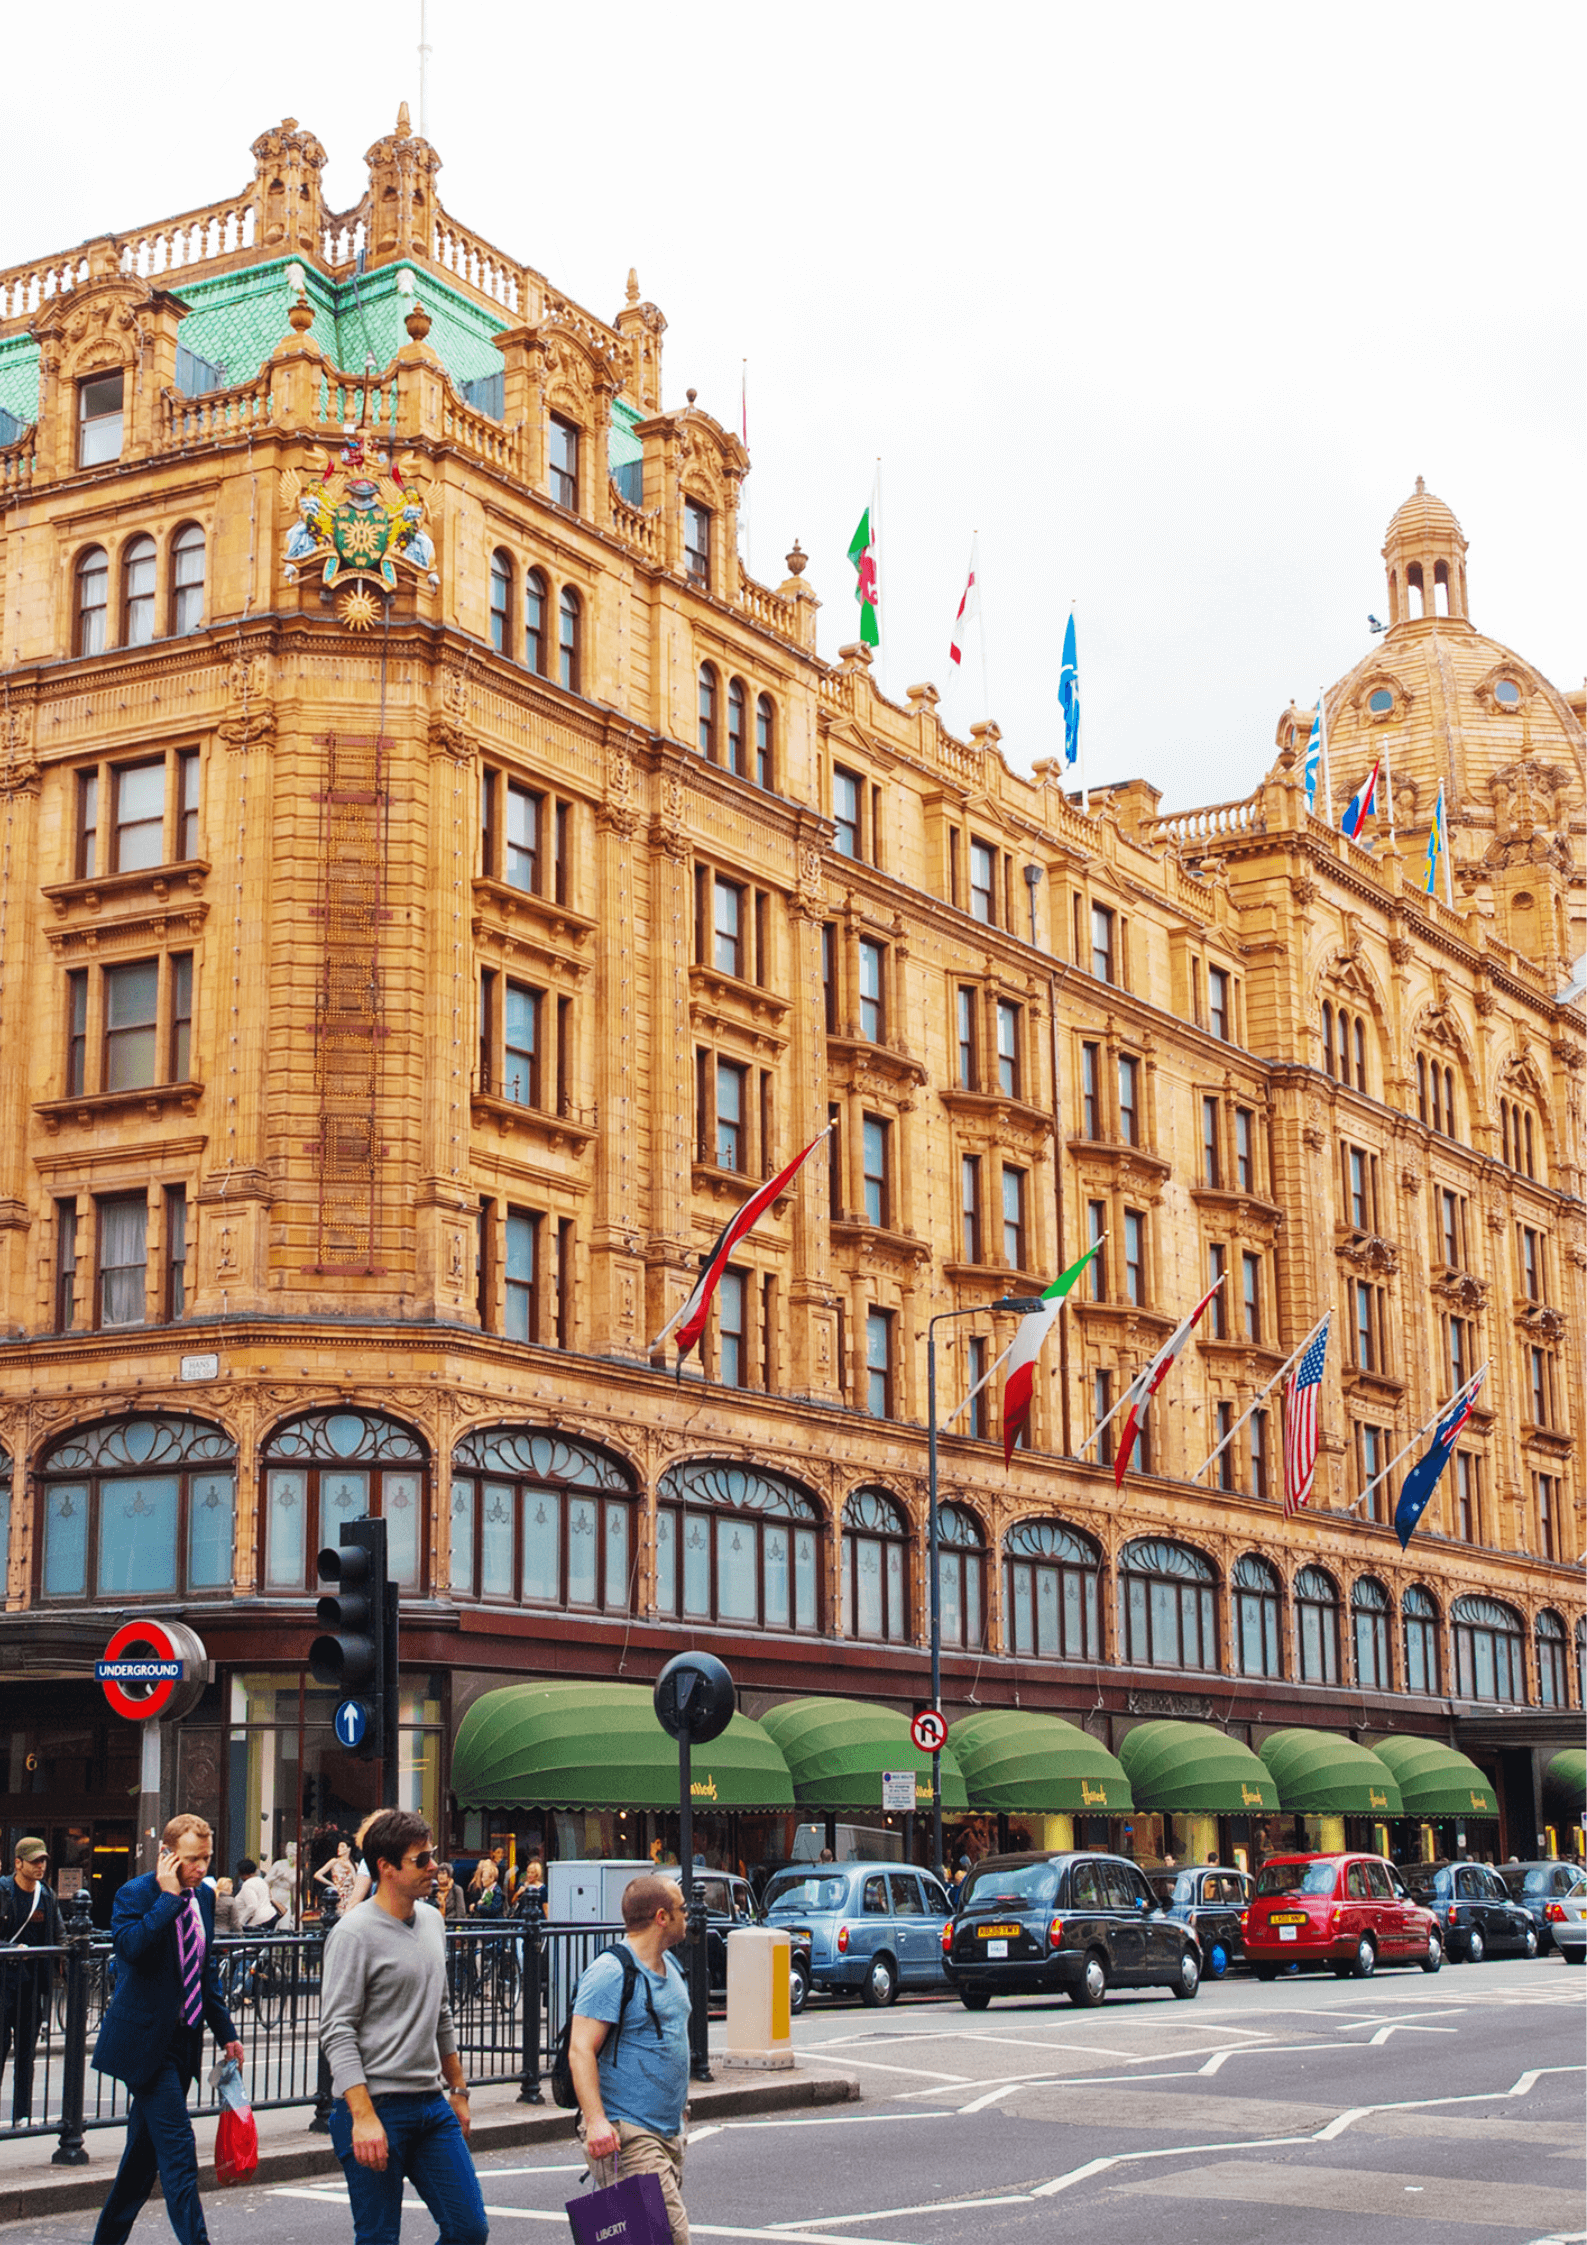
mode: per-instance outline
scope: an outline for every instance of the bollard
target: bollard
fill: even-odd
[[[541,2039],[541,2009],[543,1998],[543,1888],[531,1887],[523,1911],[524,1966],[522,1988],[522,2074],[518,2102],[540,2104],[544,2102],[540,2079]]]
[[[60,2145],[52,2155],[53,2164],[74,2165],[89,2163],[83,2140],[87,2050],[87,1980],[92,1932],[90,1897],[82,1887],[75,1896],[69,1897],[63,1911],[63,1939],[67,1952],[67,2001],[63,2036],[64,2052]]]
[[[790,1970],[792,1945],[787,1930],[745,1927],[734,1930],[727,1938],[727,1999],[726,2048],[717,2061],[725,2068],[791,2069],[795,2063],[791,2037]]]
[[[309,2125],[309,2132],[329,2134],[329,2114],[334,2101],[331,2071],[321,2043],[318,2049],[316,2091],[313,2112]],[[320,1922],[320,2000],[323,2007],[325,1945],[336,1919],[339,1904],[335,1887],[327,1885],[321,1905]]]

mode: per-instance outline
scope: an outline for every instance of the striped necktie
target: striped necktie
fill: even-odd
[[[182,2019],[191,2027],[202,2023],[201,1979],[204,1944],[196,1896],[190,1891],[185,1907],[179,1912],[176,1922],[182,1983]]]

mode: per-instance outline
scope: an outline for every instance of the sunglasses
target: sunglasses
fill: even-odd
[[[428,1869],[436,1863],[437,1857],[433,1849],[428,1849],[418,1853],[412,1858],[410,1867],[418,1869]]]

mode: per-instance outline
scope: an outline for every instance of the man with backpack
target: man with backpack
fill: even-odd
[[[0,1879],[0,2077],[9,2055],[13,2062],[12,2126],[27,2124],[31,2117],[35,2047],[48,2006],[57,1961],[52,1957],[29,1957],[32,1950],[59,1948],[62,1926],[55,1896],[46,1883],[47,1849],[43,1840],[28,1836],[17,1843],[12,1875]]]
[[[668,1953],[687,1937],[687,1912],[678,1884],[655,1874],[642,1874],[628,1883],[621,1901],[625,1940],[590,1963],[577,1985],[567,2040],[568,2065],[581,2116],[579,2128],[597,2187],[645,2172],[659,2177],[674,2245],[689,2245],[689,2225],[681,2193],[685,2110],[690,2076],[689,2027],[690,2005],[685,1976]]]

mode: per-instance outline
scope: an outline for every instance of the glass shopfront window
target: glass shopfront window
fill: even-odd
[[[322,1547],[336,1545],[341,1524],[372,1516],[386,1519],[389,1575],[404,1591],[420,1595],[425,1588],[427,1455],[422,1441],[406,1427],[373,1413],[343,1411],[311,1413],[276,1427],[263,1446],[260,1579],[264,1590],[300,1593],[317,1588],[317,1554]]]
[[[450,1530],[450,1585],[455,1596],[614,1611],[630,1610],[635,1568],[634,1496],[631,1478],[621,1463],[590,1446],[551,1432],[508,1427],[476,1430],[453,1451]]]
[[[794,1482],[728,1462],[699,1462],[670,1468],[660,1483],[656,1539],[656,1602],[661,1614],[813,1633],[821,1628],[820,1569],[821,1514],[813,1498]]]
[[[42,1516],[38,1578],[40,1596],[49,1600],[127,1599],[230,1590],[234,1577],[235,1443],[222,1428],[186,1418],[151,1417],[106,1422],[63,1435],[45,1451],[39,1470]]]

